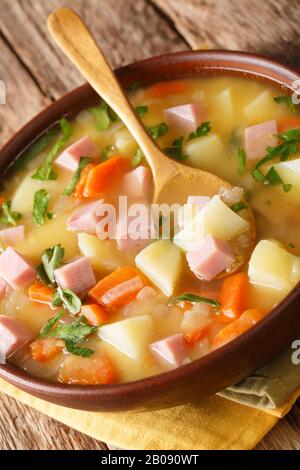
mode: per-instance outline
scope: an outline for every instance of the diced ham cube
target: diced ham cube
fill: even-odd
[[[103,200],[97,200],[79,207],[70,216],[67,221],[67,230],[70,231],[83,232],[92,234],[96,234],[96,229],[99,218],[97,214],[97,211],[102,204],[103,204]]]
[[[4,296],[5,296],[6,292],[7,285],[6,282],[4,282],[1,278],[0,281],[0,299],[1,301]]]
[[[120,217],[117,224],[116,237],[116,241],[119,249],[124,250],[132,248],[140,250],[146,247],[150,242],[152,238],[152,232],[151,215],[149,211],[140,219],[141,223],[137,225],[134,223],[135,217],[127,217],[127,215]]]
[[[3,242],[5,246],[10,245],[12,245],[24,239],[25,231],[25,227],[24,225],[20,225],[18,226],[9,228],[1,230],[0,231],[0,240]]]
[[[195,103],[193,104],[188,104],[176,106],[169,108],[164,110],[164,118],[169,127],[177,132],[185,134],[195,131],[198,126],[203,122],[204,118],[203,107],[199,104]]]
[[[0,255],[0,278],[1,278],[12,287],[15,289],[20,288],[26,288],[35,281],[36,277],[36,272],[33,266],[27,261],[16,251],[13,248],[9,247]]]
[[[153,181],[152,174],[149,168],[143,166],[139,166],[128,173],[124,176],[123,185],[123,190],[125,195],[132,198],[143,198],[147,199],[150,195],[153,188]]]
[[[55,161],[56,164],[69,170],[74,171],[77,169],[81,156],[95,158],[99,153],[95,145],[92,140],[88,136],[84,136],[73,144],[65,149],[61,154]]]
[[[190,361],[187,355],[187,350],[183,335],[181,334],[176,334],[168,337],[153,343],[150,346],[150,348],[153,353],[160,361],[173,367],[178,367]]]
[[[232,264],[235,258],[234,254],[229,244],[208,234],[203,240],[197,250],[188,251],[186,257],[191,270],[198,278],[210,281]]]
[[[71,290],[77,294],[83,293],[94,286],[96,283],[95,275],[94,274],[91,263],[88,257],[80,257],[69,263],[62,266],[54,271],[55,279],[59,287],[64,289],[66,288]]]
[[[266,122],[249,127],[245,129],[245,149],[246,155],[248,160],[252,160],[260,158],[266,155],[266,148],[269,146],[276,146],[278,142],[276,135],[278,133],[276,120],[266,121]]]
[[[0,363],[5,363],[5,360],[28,342],[32,340],[32,334],[15,318],[4,315],[0,315]]]

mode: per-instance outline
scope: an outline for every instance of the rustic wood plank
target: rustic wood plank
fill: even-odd
[[[0,79],[4,81],[6,85],[6,104],[0,105],[0,147],[4,144],[7,139],[18,129],[31,118],[41,109],[47,105],[49,101],[44,96],[39,89],[30,75],[18,60],[13,52],[0,35]]]
[[[149,56],[166,52],[180,50],[187,48],[186,44],[170,26],[156,11],[153,6],[144,0],[112,0],[108,2],[104,0],[65,0],[63,6],[70,6],[82,16],[101,45],[113,65],[118,66]],[[54,44],[47,31],[46,22],[48,14],[62,4],[60,0],[37,1],[33,3],[26,0],[1,0],[1,8],[0,27],[6,38],[35,78],[45,95],[52,98],[57,98],[69,90],[82,83],[83,79],[68,60],[63,55]]]
[[[256,0],[208,0],[187,0],[183,1],[173,0],[151,0],[151,2],[161,9],[164,13],[171,18],[178,31],[185,39],[192,48],[198,48],[204,45],[220,48],[249,51],[268,55],[294,65],[300,65],[300,41],[299,28],[300,6],[299,0],[270,0],[266,1]]]
[[[62,424],[57,422],[1,393],[0,408],[1,417],[0,422],[0,433],[1,437],[0,446],[0,450],[88,450],[103,450],[108,448],[104,444]]]

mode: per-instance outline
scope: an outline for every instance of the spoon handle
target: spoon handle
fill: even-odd
[[[124,123],[140,147],[148,161],[155,177],[158,170],[158,165],[161,166],[163,159],[155,144],[148,134],[140,120],[137,117],[132,107],[124,93],[115,75],[103,54],[80,17],[71,10],[67,8],[62,8],[57,10],[48,17],[48,27],[52,36],[63,51],[76,66],[95,90],[117,114]]]

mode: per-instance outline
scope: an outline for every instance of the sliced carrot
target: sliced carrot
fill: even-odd
[[[88,172],[83,192],[83,197],[95,197],[104,192],[112,189],[113,187],[126,172],[130,170],[130,165],[128,159],[124,157],[120,156],[114,156],[108,160],[97,165]]]
[[[30,286],[28,290],[29,300],[36,302],[42,303],[46,303],[48,304],[52,302],[52,298],[54,293],[55,293],[55,289],[44,284],[40,283],[37,282]]]
[[[88,358],[71,355],[66,359],[61,368],[59,373],[58,380],[63,383],[83,385],[109,384],[117,382],[117,373],[109,357],[100,353],[95,353]]]
[[[0,197],[0,209],[1,209],[3,204],[5,201],[5,197],[1,196]]]
[[[30,344],[30,352],[33,359],[39,362],[45,362],[53,358],[61,352],[64,347],[64,341],[56,338],[42,338],[36,340]]]
[[[212,341],[212,347],[217,348],[229,342],[237,337],[249,329],[263,318],[265,314],[261,310],[257,309],[251,309],[244,312],[240,317],[224,327],[214,338]]]
[[[123,306],[135,299],[138,292],[147,285],[149,284],[146,278],[134,267],[129,266],[125,266],[119,268],[98,282],[89,292],[89,299],[94,302],[96,302],[109,308],[118,308]]]
[[[184,335],[184,339],[188,344],[193,346],[194,345],[199,341],[205,337],[208,333],[209,332],[209,328],[210,327],[206,326],[199,329],[195,330],[194,330],[185,334]]]
[[[188,82],[183,80],[174,80],[170,81],[165,81],[156,83],[147,89],[145,93],[145,98],[159,98],[174,94],[178,94],[183,93],[187,91],[189,87]]]
[[[226,278],[222,284],[221,291],[219,296],[220,308],[219,312],[215,314],[215,318],[218,322],[223,323],[230,322],[239,317],[246,308],[247,296],[249,285],[247,274],[245,272],[241,272]]]
[[[291,129],[300,129],[300,117],[292,117],[283,120],[278,123],[278,132],[281,133]]]
[[[86,304],[81,307],[81,313],[87,320],[90,325],[94,326],[98,326],[102,324],[107,322],[108,318],[108,315],[106,311],[103,307],[98,304]]]
[[[92,163],[86,165],[82,171],[78,182],[73,192],[73,196],[80,199],[84,198],[83,194],[85,185],[86,183],[88,174],[92,168],[94,168],[96,165]]]

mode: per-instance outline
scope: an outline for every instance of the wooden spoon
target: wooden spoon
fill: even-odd
[[[146,158],[152,170],[154,181],[154,190],[153,203],[184,203],[189,195],[205,195],[212,196],[218,193],[221,187],[232,188],[229,183],[210,173],[195,168],[191,168],[169,158],[160,150],[148,134],[124,93],[115,75],[103,54],[80,17],[68,8],[60,8],[48,17],[48,28],[56,42],[95,90],[116,113],[126,126],[138,144]],[[246,262],[253,247],[255,236],[255,224],[252,210],[248,207],[243,214],[250,224],[250,229],[246,232],[249,241],[240,260],[232,268],[232,272],[237,270]],[[225,271],[222,276],[230,274]]]

